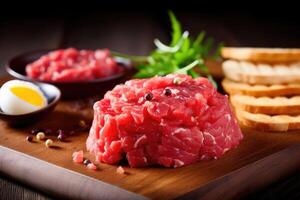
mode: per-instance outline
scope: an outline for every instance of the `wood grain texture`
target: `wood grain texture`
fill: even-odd
[[[259,191],[255,193],[253,193],[244,198],[246,200],[269,200],[280,199],[296,200],[300,199],[300,174],[298,169],[298,172],[286,178],[283,178],[267,187],[262,189]]]
[[[300,145],[295,145],[285,149],[253,163],[242,168],[232,172],[209,183],[206,186],[191,192],[177,199],[188,199],[195,198],[204,200],[217,199],[221,197],[224,199],[230,199],[239,198],[246,194],[253,192],[257,189],[267,185],[283,177],[288,175],[292,172],[298,170],[300,164],[300,160],[294,160],[293,158],[300,156]],[[276,164],[280,160],[280,165]]]
[[[242,168],[266,157],[282,150],[292,145],[300,143],[300,136],[296,133],[274,134],[257,132],[246,129],[243,130],[245,138],[239,147],[229,152],[219,160],[213,160],[200,162],[189,166],[175,169],[168,169],[159,167],[139,168],[134,168],[124,167],[127,174],[121,175],[116,173],[117,166],[104,164],[100,164],[100,170],[95,172],[87,169],[82,165],[72,163],[71,154],[76,150],[85,149],[85,141],[87,136],[87,132],[80,132],[68,138],[68,142],[61,142],[55,141],[56,148],[46,148],[43,142],[31,143],[26,142],[25,139],[31,128],[36,127],[50,128],[57,129],[62,128],[68,130],[72,129],[77,124],[80,118],[90,122],[92,119],[92,111],[89,106],[82,106],[83,102],[68,102],[61,102],[53,113],[41,121],[37,124],[30,127],[18,129],[8,127],[4,122],[0,122],[0,145],[19,151],[39,159],[44,160],[53,164],[116,186],[140,195],[154,199],[170,199],[177,198],[191,191],[207,187],[207,184],[236,170],[247,169],[249,168]],[[282,169],[280,163],[282,156],[273,161],[279,164],[271,168],[273,162],[269,162],[257,171],[257,177],[267,172],[279,174],[283,174],[293,171],[295,166],[288,166]],[[293,156],[290,154],[290,159],[300,166],[300,156]],[[268,183],[268,179],[256,179],[263,186]],[[235,187],[237,191],[244,188],[239,184]],[[61,176],[54,176],[56,182],[63,176],[63,172]],[[257,189],[256,182],[251,182],[254,189]],[[49,185],[54,184],[47,178]],[[50,136],[54,141],[56,136]],[[257,168],[250,167],[251,171]],[[277,176],[271,180],[276,181]],[[44,187],[39,189],[45,190],[45,185]],[[88,154],[84,155],[89,158]]]
[[[221,25],[227,31],[217,35],[223,36],[228,33],[226,39],[220,38],[228,45],[234,45],[241,46],[245,45],[254,46],[283,46],[290,47],[292,46],[299,47],[299,39],[298,34],[300,29],[296,30],[297,26],[289,26],[282,23],[280,27],[273,23],[268,23],[234,15],[225,11],[212,26],[217,26]],[[48,47],[48,42],[53,40],[52,34],[59,37],[56,33],[57,27],[61,27],[60,23],[54,26],[48,26],[49,21],[37,20],[32,21],[39,21],[44,23],[43,27],[37,22],[26,22],[22,29],[14,28],[13,26],[21,27],[24,21],[15,21],[8,24],[1,24],[0,44],[1,48],[0,63],[3,65],[9,57],[21,52],[43,47]],[[72,37],[68,42],[63,44],[82,47],[97,47],[105,44],[116,49],[131,53],[131,52],[143,54],[144,52],[149,51],[151,47],[147,46],[146,50],[140,49],[133,45],[127,50],[128,43],[118,43],[118,38],[114,37],[105,37],[101,34],[101,38],[96,34],[92,37],[86,37],[86,31],[82,30],[82,34],[76,34],[81,27],[76,24],[70,28],[67,37]],[[300,183],[300,174],[293,176],[284,182],[274,183],[271,187],[256,194],[251,195],[248,199],[299,199]],[[42,199],[45,198],[35,191],[29,190],[22,185],[17,184],[12,180],[8,180],[0,176],[1,182],[5,187],[1,187],[1,192],[0,199]],[[192,24],[188,28],[192,33],[195,26],[203,26],[199,22],[199,18],[204,18],[197,8],[197,14],[188,12],[182,14],[178,13],[180,20],[186,15],[186,22]],[[137,37],[131,37],[135,40],[139,40],[139,43],[151,43],[153,38]],[[88,30],[91,32],[96,29],[101,30],[103,25],[94,20],[94,25],[88,25],[95,27]],[[29,32],[34,32],[34,27],[38,27],[41,31],[36,32],[36,34],[23,34]],[[160,34],[152,33],[144,36],[161,37]],[[88,18],[85,16],[80,16],[82,23]],[[131,31],[123,26],[122,33]],[[25,140],[27,133],[20,133]],[[189,20],[191,15],[193,15],[193,20]],[[116,27],[119,21],[114,21]],[[168,31],[165,29],[165,35],[168,35]],[[122,37],[122,40],[127,40],[127,37]],[[214,34],[215,29],[209,32]],[[104,15],[99,12],[100,17]],[[206,23],[208,27],[211,23]],[[130,33],[125,35],[130,37]],[[37,38],[42,38],[42,42]],[[41,143],[40,148],[44,147]],[[141,17],[138,14],[136,18]],[[158,28],[166,28],[162,26]],[[74,33],[77,37],[73,37]],[[98,42],[102,40],[104,43]],[[290,28],[294,29],[291,32]],[[5,71],[2,68],[1,72]],[[93,20],[91,17],[89,20]],[[46,32],[48,36],[45,36]]]
[[[22,182],[26,183],[43,191],[50,193],[54,193],[61,198],[76,199],[92,199],[90,200],[103,199],[112,200],[117,199],[124,200],[128,199],[137,200],[144,200],[146,198],[128,191],[121,189],[117,187],[78,173],[72,171],[32,157],[22,153],[4,147],[0,147],[0,153],[1,157],[0,164],[0,169],[8,175]]]

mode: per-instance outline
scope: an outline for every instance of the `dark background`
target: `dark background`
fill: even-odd
[[[149,53],[154,48],[153,39],[158,38],[166,42],[170,39],[170,25],[168,19],[167,10],[172,9],[182,24],[184,30],[188,30],[193,37],[202,30],[206,31],[208,35],[213,36],[217,42],[223,41],[227,46],[282,47],[300,47],[300,17],[298,4],[288,1],[241,1],[237,2],[229,1],[214,1],[210,0],[202,1],[183,0],[179,1],[160,1],[156,0],[148,1],[119,1],[115,0],[107,1],[86,0],[78,1],[22,1],[11,0],[0,3],[0,74],[5,73],[4,67],[8,59],[20,53],[38,49],[74,47],[81,48],[107,48],[124,53],[141,55]],[[300,199],[300,173],[284,179],[257,193],[250,196],[246,199]],[[0,183],[0,199],[49,199],[45,195],[17,183],[1,174]]]

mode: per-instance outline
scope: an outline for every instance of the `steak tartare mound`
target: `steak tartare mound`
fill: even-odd
[[[111,91],[107,92],[103,99],[94,104],[94,120],[86,144],[88,151],[95,155],[97,161],[113,164],[117,163],[122,159],[126,157],[131,167],[142,167],[150,165],[161,165],[167,167],[179,167],[200,161],[213,158],[217,159],[229,150],[237,146],[243,137],[237,121],[230,108],[227,96],[219,94],[208,79],[204,78],[199,78],[193,79],[187,75],[179,75],[171,74],[164,77],[157,77],[146,79],[139,79],[127,81],[125,84],[118,85]]]
[[[64,82],[87,81],[112,76],[122,72],[123,68],[122,69],[111,55],[109,50],[107,49],[100,50],[100,49],[94,51],[90,50],[78,50],[74,48],[69,48],[67,49],[61,49],[49,52],[48,54],[42,56],[37,60],[31,63],[26,66],[26,72],[28,77],[35,79],[52,82]]]

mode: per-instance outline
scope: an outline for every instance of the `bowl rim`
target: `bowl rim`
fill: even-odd
[[[16,115],[12,114],[8,114],[4,112],[0,109],[0,115],[7,117],[25,117],[25,116],[37,114],[49,109],[50,109],[58,103],[61,98],[61,93],[60,89],[56,87],[57,86],[51,84],[38,82],[36,82],[32,83],[38,85],[36,86],[42,85],[46,85],[53,88],[58,92],[54,99],[46,106],[38,110],[31,112],[23,114]]]
[[[129,59],[123,58],[116,56],[113,57],[119,59],[119,66],[121,66],[124,70],[121,72],[117,74],[110,76],[96,79],[92,80],[80,81],[60,82],[50,81],[45,81],[37,79],[33,79],[29,77],[14,70],[12,66],[12,62],[23,57],[32,55],[33,54],[43,53],[45,54],[51,51],[54,51],[60,49],[58,48],[56,49],[44,49],[29,51],[24,53],[18,54],[10,59],[9,60],[6,64],[5,67],[6,71],[12,76],[19,79],[29,81],[31,82],[44,83],[55,85],[62,85],[83,84],[89,84],[105,82],[111,81],[125,76],[133,69],[131,61]],[[26,66],[23,67],[26,68]]]

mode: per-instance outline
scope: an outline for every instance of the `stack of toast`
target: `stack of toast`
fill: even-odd
[[[240,123],[244,126],[266,131],[279,131],[300,130],[300,49],[260,48],[223,48],[221,52],[225,60],[222,65],[225,77],[222,83],[224,89],[230,96],[230,100],[236,112],[237,117]]]

